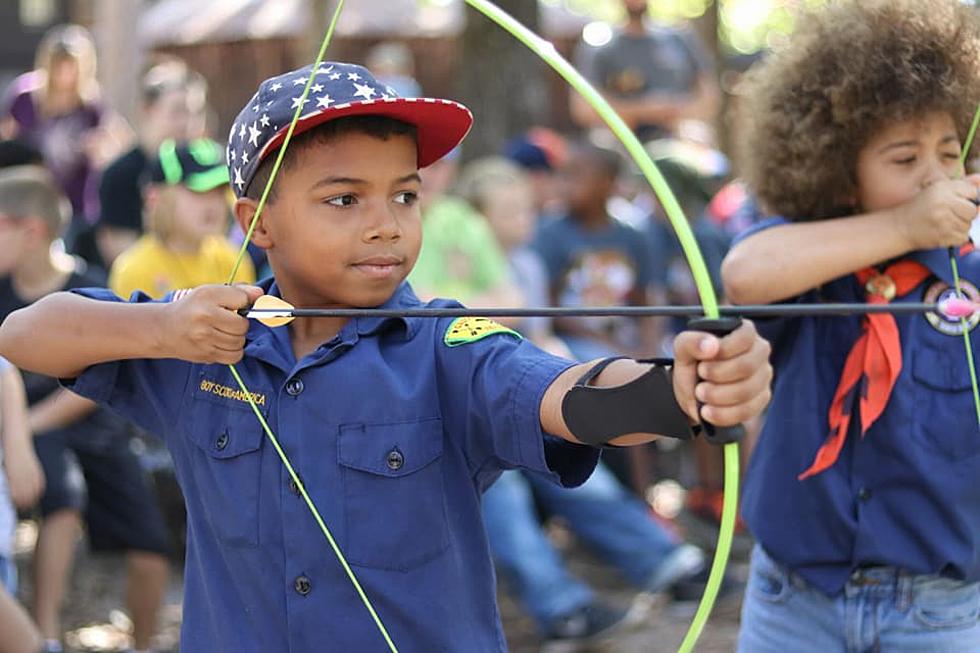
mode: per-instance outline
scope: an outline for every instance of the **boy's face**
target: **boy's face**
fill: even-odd
[[[52,239],[49,229],[41,218],[27,217],[15,217],[0,212],[0,277],[8,275],[15,271],[21,264],[46,254],[50,247]]]
[[[283,297],[298,305],[372,307],[383,303],[390,297],[415,264],[421,244],[421,224],[418,200],[420,189],[415,141],[407,136],[392,136],[384,140],[354,131],[302,149],[288,170],[277,178],[277,199],[265,208],[252,242],[266,249]],[[255,202],[240,199],[235,210],[240,225],[246,230],[254,212]]]
[[[963,169],[959,162],[960,144],[952,117],[944,112],[933,112],[919,118],[893,123],[884,127],[860,150],[857,159],[857,185],[856,200],[861,211],[874,211],[894,207],[909,201],[921,191],[936,181],[963,175]]]
[[[228,224],[228,203],[226,197],[226,188],[222,186],[207,192],[194,192],[180,185],[166,188],[165,192],[172,194],[173,210],[169,232],[179,239],[197,242],[209,236],[225,234]]]
[[[489,191],[484,202],[484,214],[501,244],[507,248],[517,247],[529,241],[534,229],[536,216],[534,211],[533,196],[529,185],[519,183],[509,187],[498,186]]]
[[[614,180],[610,179],[585,152],[574,152],[561,171],[561,183],[569,209],[573,212],[589,211],[604,206],[613,189]]]

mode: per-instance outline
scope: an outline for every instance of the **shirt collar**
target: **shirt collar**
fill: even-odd
[[[911,253],[908,258],[922,264],[928,268],[932,274],[947,284],[953,287],[954,283],[948,250],[944,249],[933,249],[929,250],[922,250]],[[956,254],[957,261],[961,261],[969,257],[978,256],[977,252],[971,251],[963,255]]]
[[[287,328],[271,328],[262,324],[257,320],[252,320],[246,338],[245,354],[260,359],[284,369],[291,369],[292,351]],[[353,319],[344,327],[339,335],[346,340],[353,330],[358,337],[378,334],[393,335],[401,335],[404,340],[410,340],[418,331],[421,318],[373,316]],[[376,308],[383,309],[419,308],[421,304],[408,283],[404,281],[386,302]],[[282,297],[274,278],[267,278],[257,284],[267,295]]]

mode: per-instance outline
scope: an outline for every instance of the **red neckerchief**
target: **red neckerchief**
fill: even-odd
[[[851,420],[855,393],[859,392],[860,432],[862,437],[884,410],[902,367],[901,345],[896,320],[892,314],[867,314],[863,321],[863,332],[848,354],[839,383],[829,410],[830,433],[818,451],[811,466],[797,477],[802,480],[820,473],[835,463],[843,447]],[[907,259],[888,266],[882,273],[872,267],[860,270],[855,275],[867,293],[867,302],[875,304],[888,304],[892,299],[908,294],[930,276],[931,272],[922,264]]]

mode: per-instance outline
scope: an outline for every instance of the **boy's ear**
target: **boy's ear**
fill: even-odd
[[[247,233],[252,221],[259,203],[247,197],[236,199],[233,210],[236,221],[243,233]],[[271,247],[273,243],[271,235],[265,225],[265,221],[268,214],[268,202],[265,209],[254,229],[250,242],[263,249],[267,249]]]

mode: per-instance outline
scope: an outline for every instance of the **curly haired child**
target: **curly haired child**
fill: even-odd
[[[739,652],[828,651],[980,651],[980,443],[962,342],[964,327],[977,346],[977,315],[967,324],[930,314],[772,320],[759,328],[773,344],[774,400],[748,475],[742,513],[757,540],[743,612]],[[963,246],[975,216],[980,176],[965,177],[960,153],[980,91],[980,26],[975,12],[952,0],[877,0],[836,4],[805,17],[788,47],[774,54],[747,82],[750,123],[744,135],[744,175],[773,217],[749,231],[733,248],[722,267],[727,294],[735,302],[932,302],[956,293],[947,247]],[[964,293],[976,300],[980,255],[962,248],[958,262]]]

